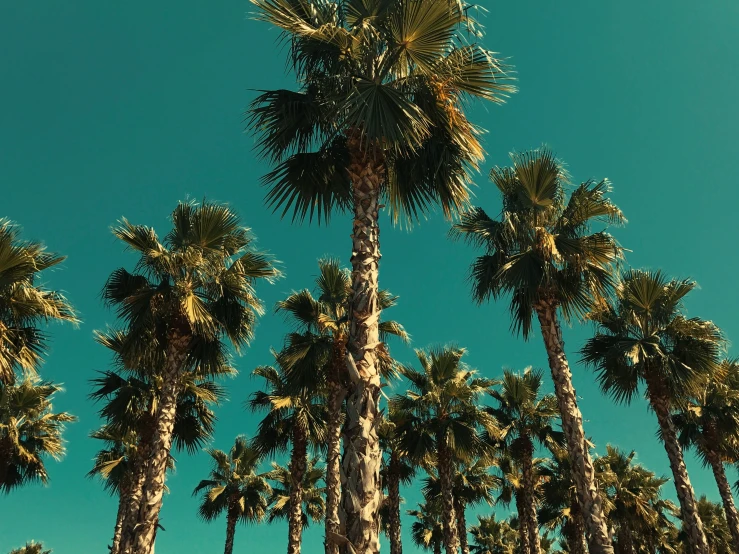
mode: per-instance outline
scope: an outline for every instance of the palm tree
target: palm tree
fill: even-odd
[[[572,476],[572,471],[568,451],[558,448],[551,448],[551,457],[546,459],[538,469],[541,480],[541,507],[538,514],[538,518],[549,530],[558,528],[570,554],[586,554],[587,548],[585,541],[585,526],[583,516],[574,482]]]
[[[65,257],[48,252],[41,243],[20,240],[18,227],[6,219],[0,219],[0,382],[10,386],[15,382],[17,370],[34,377],[46,351],[46,336],[39,327],[41,323],[55,320],[78,323],[73,309],[62,294],[48,290],[37,284],[42,272],[63,262]]]
[[[444,540],[444,534],[442,522],[442,507],[440,502],[426,500],[424,503],[420,503],[417,510],[408,510],[407,514],[416,518],[411,527],[411,534],[414,544],[425,550],[430,550],[435,554],[441,554]]]
[[[673,414],[673,422],[679,433],[678,439],[683,447],[694,446],[705,465],[710,465],[718,486],[735,551],[739,552],[739,518],[725,470],[724,463],[739,459],[739,363],[734,360],[723,360],[720,372],[722,379],[710,377],[706,379],[677,414]]]
[[[51,554],[53,550],[44,550],[43,544],[32,542],[28,543],[23,547],[11,551],[10,554]]]
[[[658,546],[655,541],[655,529],[661,528],[661,522],[670,523],[669,517],[677,514],[677,509],[672,503],[661,498],[661,488],[669,479],[656,477],[654,473],[640,465],[633,463],[636,454],[633,450],[627,454],[607,444],[607,454],[596,459],[595,464],[601,486],[600,489],[606,499],[605,503],[612,534],[616,540],[615,549],[619,554],[637,554],[640,547],[648,547],[653,553]]]
[[[262,457],[255,449],[249,446],[245,437],[239,436],[228,453],[215,449],[205,450],[212,459],[212,467],[208,479],[201,480],[193,492],[194,496],[202,492],[198,515],[205,521],[209,522],[216,519],[225,512],[227,516],[226,540],[224,554],[232,554],[233,550],[236,525],[240,518],[244,522],[260,522],[265,516],[268,505],[267,497],[272,491],[264,476],[256,473]]]
[[[327,393],[328,422],[326,494],[326,554],[338,554],[338,539],[341,535],[339,509],[341,494],[340,469],[341,446],[340,442],[343,419],[342,407],[350,382],[346,364],[346,346],[349,334],[348,310],[351,293],[350,272],[341,268],[338,260],[324,259],[319,261],[319,274],[315,281],[316,298],[306,289],[296,292],[277,304],[276,310],[285,314],[289,322],[296,326],[296,332],[289,334],[280,358],[286,370],[287,385],[294,385],[298,392],[304,392],[325,389]],[[379,323],[380,340],[384,342],[378,349],[380,371],[383,375],[389,372],[393,364],[383,344],[389,336],[395,336],[406,342],[410,339],[401,324],[384,320]],[[383,311],[395,305],[397,298],[382,289],[379,294],[380,307]]]
[[[704,530],[711,554],[731,554],[734,550],[731,543],[731,534],[728,528],[721,505],[707,500],[706,496],[702,495],[697,501],[697,508],[701,521],[704,522]],[[687,538],[690,531],[683,521],[683,528],[678,536],[678,540],[686,546],[683,554],[695,554]]]
[[[304,491],[302,487],[308,468],[308,447],[325,444],[327,413],[323,398],[309,393],[295,394],[285,381],[284,370],[280,364],[280,354],[274,353],[277,363],[276,367],[260,366],[254,370],[253,375],[263,378],[267,386],[266,390],[253,393],[248,403],[252,411],[266,411],[267,414],[259,424],[258,431],[253,440],[253,447],[263,455],[272,455],[290,450],[290,464],[284,478],[289,479],[288,496],[288,554],[299,554],[304,520],[302,509]]]
[[[467,204],[469,173],[478,167],[483,153],[478,137],[480,130],[467,120],[462,109],[467,96],[499,102],[513,90],[502,63],[464,34],[467,12],[458,0],[387,1],[341,0],[332,4],[321,0],[251,0],[257,9],[255,18],[278,27],[290,45],[291,63],[301,90],[264,91],[252,104],[250,126],[259,136],[260,153],[277,166],[264,178],[269,187],[267,202],[284,215],[292,210],[293,218],[327,220],[335,210],[352,213],[352,297],[348,316],[350,323],[348,366],[353,379],[349,428],[357,429],[347,447],[347,460],[363,459],[363,463],[349,463],[347,482],[357,488],[349,493],[359,500],[348,515],[350,541],[358,552],[377,552],[381,454],[373,422],[379,415],[380,381],[374,348],[379,342],[379,210],[386,201],[395,219],[418,219],[438,203],[447,217]]]
[[[324,500],[325,486],[319,486],[322,480],[325,484],[325,467],[321,466],[318,457],[308,458],[300,489],[301,499],[301,526],[306,529],[311,523],[321,523],[325,519],[326,505]],[[290,500],[292,492],[293,482],[290,469],[273,462],[271,470],[264,476],[273,482],[272,493],[268,501],[269,507],[269,523],[280,519],[289,520],[290,516]]]
[[[76,417],[64,412],[54,413],[52,403],[54,395],[62,390],[60,386],[47,382],[42,382],[33,377],[26,377],[14,384],[0,383],[0,491],[7,493],[30,482],[39,481],[46,484],[48,479],[44,458],[49,457],[55,460],[60,460],[65,452],[62,435],[66,423],[76,421]]]
[[[535,498],[534,451],[534,441],[550,446],[562,442],[561,434],[554,430],[553,424],[559,415],[556,396],[550,394],[540,396],[543,376],[543,372],[529,367],[521,375],[505,369],[500,390],[494,389],[491,394],[498,405],[489,409],[489,413],[498,420],[501,436],[498,440],[499,447],[506,451],[520,465],[522,474],[521,493],[521,507],[523,511],[519,513],[520,526],[525,529],[528,548],[521,547],[523,551],[533,554],[539,554],[540,541]]]
[[[681,313],[683,299],[697,284],[691,280],[669,280],[660,272],[630,270],[623,275],[616,289],[616,299],[612,302],[602,304],[588,316],[598,325],[595,336],[587,341],[582,350],[583,361],[594,367],[602,390],[617,401],[629,403],[637,393],[640,383],[646,383],[646,397],[658,420],[660,436],[668,456],[681,509],[681,516],[689,532],[688,539],[695,554],[708,554],[709,550],[697,510],[695,497],[671,415],[674,402],[695,390],[698,380],[714,373],[718,368],[718,357],[724,345],[724,340],[718,328],[710,322],[695,318],[688,319]]]
[[[128,367],[122,353],[126,340],[126,334],[117,330],[97,334],[97,340],[112,352],[117,371],[107,371],[91,381],[95,388],[89,396],[96,401],[105,401],[99,412],[106,422],[101,435],[92,437],[105,440],[109,446],[100,453],[103,457],[101,471],[94,467],[92,473],[104,476],[106,487],[112,492],[119,491],[119,511],[116,527],[120,521],[120,538],[116,542],[117,530],[110,553],[131,552],[135,538],[135,530],[140,521],[141,503],[145,490],[145,482],[151,456],[156,428],[156,408],[160,400],[162,384],[159,368],[163,361],[156,358],[156,349],[152,347],[147,355],[150,359],[141,366]],[[180,375],[180,393],[177,399],[173,436],[173,445],[177,451],[185,450],[193,455],[212,437],[215,421],[215,415],[212,408],[225,398],[225,391],[209,377],[232,375],[235,371],[227,364],[228,360],[222,353],[209,362],[207,371],[202,372],[198,366]],[[118,450],[118,439],[125,439],[134,449],[126,448],[128,455],[124,458],[117,457],[109,462],[105,460],[111,449]],[[117,487],[119,472],[123,472],[123,488]],[[168,468],[174,468],[174,459],[169,455]],[[199,377],[200,373],[210,374],[204,379]]]
[[[504,520],[497,520],[494,514],[489,516],[478,516],[478,524],[470,528],[470,533],[473,538],[471,549],[472,554],[519,554],[516,546],[518,534],[508,521]]]
[[[463,214],[461,222],[454,226],[452,235],[462,237],[472,244],[485,249],[485,253],[473,262],[470,275],[474,299],[480,303],[506,295],[510,297],[511,329],[526,339],[531,335],[533,315],[538,318],[547,353],[573,470],[573,476],[583,512],[591,554],[612,553],[606,522],[597,492],[594,473],[561,334],[559,314],[568,321],[584,314],[592,304],[608,293],[612,283],[612,266],[621,256],[622,250],[611,236],[604,231],[592,232],[593,223],[620,223],[625,220],[620,210],[606,198],[610,188],[608,181],[586,182],[575,188],[567,202],[564,190],[567,175],[552,153],[544,148],[527,153],[511,155],[513,166],[509,168],[496,167],[491,172],[491,179],[502,194],[503,210],[499,220],[493,220],[479,207]]]
[[[440,347],[429,351],[415,350],[422,370],[418,371],[411,366],[400,366],[399,373],[409,381],[410,388],[405,395],[395,395],[390,401],[391,409],[397,411],[402,430],[401,434],[402,448],[414,460],[433,460],[439,475],[445,548],[448,554],[456,553],[459,543],[453,493],[454,472],[457,462],[468,462],[485,452],[485,445],[477,434],[483,430],[494,436],[497,429],[494,418],[483,409],[478,403],[483,394],[489,393],[494,381],[476,377],[476,372],[467,367],[461,360],[466,350],[454,347]]]
[[[390,554],[402,554],[400,498],[400,485],[410,485],[416,472],[416,465],[410,460],[402,449],[400,434],[403,429],[395,411],[391,409],[382,421],[378,433],[382,450],[387,455],[383,458],[382,481],[383,485],[387,490],[387,495],[384,501],[382,510],[383,522],[390,544]]]
[[[468,531],[466,519],[466,511],[468,507],[477,505],[484,502],[491,506],[495,503],[494,491],[500,487],[501,483],[500,479],[489,473],[490,465],[487,459],[479,459],[471,464],[466,464],[456,469],[453,480],[452,489],[458,537],[462,554],[469,554],[470,550],[467,538]],[[424,497],[441,501],[441,484],[437,473],[431,470],[424,482]]]
[[[238,350],[252,337],[256,317],[262,310],[261,301],[255,296],[254,285],[258,280],[275,278],[279,273],[267,258],[251,249],[252,238],[235,213],[223,205],[190,202],[179,204],[172,214],[172,229],[161,242],[153,228],[132,224],[124,219],[113,229],[113,234],[140,256],[134,274],[122,268],[113,271],[104,288],[103,296],[126,324],[126,338],[121,354],[132,366],[140,358],[150,355],[152,340],[156,341],[160,355],[164,360],[161,371],[162,387],[155,418],[156,424],[135,546],[136,554],[150,554],[162,501],[169,451],[171,446],[182,373],[197,365],[205,373],[215,360],[220,365],[225,339]]]

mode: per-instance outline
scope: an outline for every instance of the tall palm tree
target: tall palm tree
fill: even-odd
[[[401,423],[395,410],[391,409],[382,421],[378,433],[382,449],[385,454],[383,459],[382,482],[387,494],[383,505],[382,516],[387,521],[383,521],[390,544],[390,554],[402,554],[401,527],[401,519],[400,506],[401,502],[400,491],[401,484],[408,486],[412,483],[417,468],[402,449],[400,434],[402,430]]]
[[[444,540],[444,534],[442,522],[442,507],[440,502],[427,500],[423,503],[420,503],[417,510],[408,510],[407,514],[417,519],[412,523],[411,530],[411,535],[415,545],[425,550],[429,550],[436,554],[441,554]]]
[[[341,496],[341,431],[344,418],[342,408],[350,382],[346,364],[346,347],[349,334],[349,322],[347,316],[351,294],[351,280],[349,271],[342,269],[338,260],[324,259],[319,261],[319,274],[315,281],[315,296],[307,289],[292,293],[289,297],[277,303],[276,310],[285,314],[289,322],[296,326],[296,332],[289,334],[281,356],[286,372],[288,385],[294,385],[300,391],[326,389],[328,414],[327,466],[326,471],[326,554],[338,554],[338,538],[341,534],[339,511]],[[389,336],[395,336],[408,343],[409,338],[402,325],[394,321],[381,320],[379,324],[380,340],[384,342],[378,349],[380,371],[383,375],[389,372],[393,364],[384,345]],[[381,289],[379,295],[380,309],[385,310],[395,305],[398,298]]]
[[[161,370],[162,386],[156,413],[156,427],[135,545],[136,554],[150,554],[153,548],[155,531],[162,500],[169,451],[171,446],[181,374],[196,365],[205,373],[215,359],[220,364],[224,341],[229,341],[237,350],[246,344],[252,336],[256,317],[263,309],[253,287],[261,279],[271,280],[279,274],[268,258],[251,249],[252,239],[248,230],[242,226],[237,215],[224,205],[190,202],[179,204],[171,215],[172,229],[161,242],[153,228],[132,224],[124,219],[113,229],[113,234],[140,256],[134,274],[122,268],[113,271],[104,288],[103,296],[126,324],[126,338],[121,355],[133,365],[138,358],[149,355],[153,337],[164,360]]]
[[[255,449],[263,455],[272,455],[276,453],[290,451],[290,462],[285,478],[289,479],[288,496],[288,554],[299,554],[304,520],[302,508],[303,502],[303,483],[308,467],[308,449],[325,443],[327,414],[324,398],[313,393],[294,393],[286,383],[284,376],[284,369],[280,365],[280,355],[274,353],[277,362],[276,366],[260,366],[254,370],[253,375],[263,378],[267,388],[252,394],[248,404],[252,411],[267,411],[266,416],[259,424],[257,433],[252,442]]]
[[[301,501],[301,526],[306,529],[311,523],[320,523],[325,519],[326,505],[324,498],[326,488],[320,484],[325,482],[325,467],[321,465],[318,457],[310,457],[306,463],[306,467],[300,487]],[[293,481],[290,469],[273,462],[271,470],[264,476],[273,482],[272,493],[268,500],[269,508],[268,521],[272,522],[280,519],[289,520],[291,514],[290,509],[290,501],[292,493]]]
[[[553,425],[560,415],[555,395],[540,395],[544,372],[528,367],[521,375],[505,369],[500,390],[494,389],[491,394],[498,404],[488,410],[497,419],[500,429],[499,447],[509,453],[520,465],[522,473],[522,511],[519,515],[519,523],[527,535],[528,548],[523,550],[533,554],[539,554],[540,548],[539,528],[535,498],[534,451],[534,441],[550,446],[562,442],[561,434],[554,430]]]
[[[163,363],[156,355],[156,349],[152,347],[142,365],[130,367],[121,354],[126,341],[126,334],[118,330],[97,334],[97,340],[112,352],[116,371],[107,371],[91,381],[94,387],[90,396],[93,400],[104,402],[99,412],[106,421],[102,436],[92,436],[105,440],[109,447],[100,452],[104,458],[113,450],[119,449],[116,440],[135,441],[133,450],[126,449],[131,456],[119,457],[103,465],[99,473],[94,467],[92,473],[105,477],[106,488],[112,492],[124,493],[119,497],[119,508],[125,512],[117,516],[116,530],[120,520],[120,539],[113,541],[111,554],[132,551],[135,538],[135,530],[140,522],[141,502],[144,495],[146,477],[150,462],[156,428],[156,408],[160,400],[162,381],[159,369]],[[210,379],[217,376],[231,375],[235,372],[228,364],[228,359],[221,353],[209,363],[205,378],[200,377],[200,365],[181,374],[179,384],[181,391],[177,399],[172,444],[177,451],[185,450],[192,455],[196,452],[212,437],[215,421],[213,407],[226,397],[224,389]],[[123,488],[115,486],[120,472],[124,472]],[[174,467],[174,459],[169,455],[168,468]],[[113,468],[112,463],[122,466]]]
[[[251,127],[259,136],[259,151],[277,167],[264,178],[269,187],[267,202],[284,215],[291,211],[294,219],[328,219],[334,210],[352,213],[352,298],[348,315],[350,326],[348,363],[353,377],[348,426],[357,430],[347,447],[347,460],[363,459],[363,463],[349,463],[347,480],[357,504],[350,507],[348,537],[358,553],[377,552],[381,454],[373,423],[379,414],[380,382],[374,347],[379,343],[379,210],[387,202],[394,219],[417,219],[437,204],[448,217],[467,204],[469,173],[477,168],[484,154],[478,139],[480,130],[466,119],[462,108],[469,97],[499,102],[513,90],[503,65],[488,51],[470,41],[464,30],[470,18],[458,0],[342,0],[332,3],[321,0],[251,0],[257,8],[255,18],[278,27],[290,45],[291,66],[301,89],[265,91],[251,104]]]
[[[729,529],[731,533],[734,550],[739,552],[739,518],[725,470],[724,463],[739,460],[739,363],[734,360],[723,360],[720,373],[724,377],[720,379],[709,377],[699,386],[694,394],[672,419],[678,431],[680,444],[686,447],[694,446],[705,465],[710,465],[719,489]]]
[[[194,496],[202,492],[199,513],[202,519],[209,522],[216,519],[225,512],[227,517],[226,540],[224,554],[232,554],[233,550],[236,525],[239,520],[246,522],[260,522],[266,515],[268,504],[268,496],[272,491],[264,475],[256,473],[262,457],[254,448],[250,447],[245,437],[239,436],[228,453],[215,449],[205,450],[212,459],[212,467],[208,479],[201,480],[193,492]]]
[[[568,451],[558,448],[551,448],[551,457],[546,459],[538,469],[541,480],[541,507],[539,511],[538,518],[547,529],[558,529],[567,547],[567,551],[571,554],[586,554],[587,548],[585,541],[585,526],[583,516],[574,482],[572,476],[572,471]]]
[[[500,487],[501,482],[497,477],[489,473],[490,466],[487,459],[480,459],[471,464],[465,464],[457,468],[454,475],[452,486],[458,538],[462,554],[470,554],[470,549],[467,538],[468,532],[466,517],[466,511],[468,507],[477,505],[484,502],[491,506],[495,503],[494,491]],[[437,473],[432,470],[424,481],[424,494],[425,498],[441,500],[441,484]]]
[[[669,479],[656,477],[654,473],[638,464],[634,464],[635,452],[625,453],[607,444],[607,454],[594,460],[601,485],[600,489],[606,499],[605,503],[612,534],[615,539],[615,551],[620,554],[637,554],[643,546],[654,552],[658,546],[654,531],[665,523],[671,525],[670,518],[678,513],[675,505],[661,497],[661,488]]]
[[[76,323],[77,319],[73,309],[63,295],[58,292],[45,289],[36,282],[44,271],[63,262],[65,257],[48,252],[41,243],[20,240],[18,227],[6,219],[0,219],[0,382],[11,386],[15,381],[17,370],[32,377],[36,374],[46,349],[46,336],[39,327],[41,323],[55,320]]]
[[[697,509],[700,517],[704,524],[704,529],[711,554],[730,554],[734,552],[731,542],[731,534],[728,528],[721,505],[708,500],[704,494],[697,501]],[[689,531],[684,523],[683,528],[678,535],[678,539],[685,547],[681,554],[695,554],[687,538]]]
[[[36,543],[32,541],[21,548],[12,550],[9,554],[51,554],[53,550],[45,550],[42,543]]]
[[[76,421],[76,417],[64,412],[54,413],[52,403],[54,395],[62,390],[60,386],[47,382],[42,382],[33,377],[26,377],[13,384],[0,383],[0,491],[7,493],[30,482],[39,481],[45,484],[49,481],[44,458],[50,457],[55,460],[61,459],[65,452],[62,435],[66,423]]]
[[[646,384],[646,397],[658,420],[660,436],[668,456],[681,509],[681,516],[689,532],[688,539],[695,554],[708,554],[709,550],[697,510],[695,497],[671,415],[674,403],[696,389],[698,380],[718,370],[718,357],[724,345],[724,340],[718,328],[710,322],[695,318],[687,318],[682,313],[682,300],[697,284],[689,280],[669,280],[660,272],[630,270],[623,275],[617,287],[615,300],[603,303],[588,316],[598,325],[595,336],[587,341],[582,350],[583,361],[594,367],[602,390],[617,401],[629,403],[637,393],[641,382]]]
[[[622,213],[607,197],[610,187],[608,181],[588,181],[575,188],[567,201],[564,189],[566,178],[562,165],[550,151],[543,149],[511,155],[513,167],[492,169],[490,176],[502,195],[503,209],[499,220],[491,219],[480,207],[463,214],[461,222],[453,227],[453,234],[486,251],[473,262],[470,275],[474,299],[480,303],[503,296],[510,296],[511,329],[527,339],[531,334],[533,316],[537,316],[548,357],[576,486],[584,516],[590,554],[613,553],[597,491],[594,472],[568,363],[564,350],[559,317],[570,320],[584,314],[592,304],[608,293],[612,283],[612,265],[622,256],[622,249],[606,231],[591,231],[594,224],[620,223],[624,221]]]
[[[399,373],[409,381],[410,388],[405,395],[395,395],[390,401],[391,409],[396,410],[403,429],[401,433],[402,447],[413,460],[433,460],[438,472],[443,509],[442,514],[445,547],[448,554],[456,554],[459,544],[453,494],[454,471],[458,462],[468,462],[485,452],[485,446],[478,433],[485,431],[494,436],[497,428],[494,418],[479,405],[481,396],[488,393],[495,381],[475,376],[476,372],[462,362],[465,349],[453,347],[438,347],[429,351],[415,350],[422,369],[418,371],[411,366],[404,365],[399,368]]]
[[[507,520],[497,520],[495,514],[488,516],[478,516],[478,524],[470,528],[470,533],[473,538],[471,549],[472,554],[518,554],[518,550],[516,546],[518,538],[518,534]]]

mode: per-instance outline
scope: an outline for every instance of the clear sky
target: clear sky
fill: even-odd
[[[21,223],[25,237],[45,241],[50,249],[69,256],[64,266],[46,276],[48,286],[66,291],[84,320],[80,327],[52,326],[52,350],[41,376],[66,385],[54,407],[76,413],[80,421],[67,428],[68,454],[62,463],[49,463],[50,485],[27,487],[0,498],[0,554],[31,539],[44,541],[57,554],[104,553],[114,525],[115,503],[96,482],[84,479],[98,444],[85,437],[100,423],[86,395],[95,370],[107,369],[110,359],[92,340],[93,331],[115,322],[98,297],[110,271],[135,262],[109,234],[109,227],[120,217],[166,230],[166,218],[178,200],[193,197],[229,202],[258,236],[260,245],[283,262],[287,278],[258,290],[269,307],[293,290],[312,285],[318,257],[334,254],[348,263],[350,219],[336,216],[329,228],[290,225],[265,209],[259,178],[268,168],[252,154],[253,139],[243,133],[243,113],[255,90],[292,86],[285,74],[284,52],[275,46],[276,31],[249,19],[246,1],[10,2],[0,2],[0,214]],[[696,278],[701,286],[688,300],[689,314],[712,319],[734,340],[739,334],[739,295],[733,283],[737,272],[737,161],[739,157],[739,5],[734,0],[688,1],[583,1],[520,0],[488,3],[486,46],[510,58],[518,73],[520,91],[505,105],[476,108],[473,120],[488,129],[484,173],[477,178],[478,203],[497,214],[499,203],[485,175],[492,165],[507,163],[507,152],[548,144],[566,161],[575,180],[608,177],[614,182],[614,198],[630,220],[626,227],[614,230],[635,267],[662,268],[671,275]],[[474,252],[445,238],[448,226],[438,214],[408,233],[383,220],[381,285],[401,297],[392,317],[405,324],[417,347],[452,341],[469,349],[468,362],[487,376],[499,375],[502,367],[547,366],[539,335],[526,343],[510,335],[504,305],[472,306],[464,276]],[[664,450],[654,439],[656,422],[643,401],[621,408],[600,395],[590,372],[576,365],[576,352],[591,329],[577,325],[564,331],[587,429],[601,453],[608,442],[638,452],[638,460],[661,475],[670,472]],[[207,457],[182,454],[168,484],[172,492],[165,501],[156,553],[219,552],[223,547],[225,520],[209,525],[198,521],[191,490],[208,471]],[[236,434],[254,432],[257,418],[243,411],[243,401],[258,384],[248,376],[256,365],[269,362],[269,347],[280,345],[286,325],[270,313],[261,320],[253,345],[237,363],[242,375],[227,383],[231,400],[220,408],[214,446],[227,450]],[[237,528],[235,552],[282,550],[287,542],[284,525]],[[697,493],[719,498],[711,474],[690,457],[689,472]],[[319,528],[306,534],[305,553],[322,551]],[[412,350],[398,346],[393,351],[402,361],[412,361]],[[407,520],[403,531],[407,551],[413,553]],[[411,508],[419,493],[405,490]]]

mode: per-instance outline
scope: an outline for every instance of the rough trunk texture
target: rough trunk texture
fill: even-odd
[[[116,521],[112,543],[110,550],[111,553],[118,553],[120,548],[123,524],[129,499],[131,491],[122,489],[119,493],[119,500]]]
[[[379,239],[379,214],[380,190],[385,171],[381,160],[377,160],[357,135],[347,141],[351,157],[349,171],[353,194],[353,212],[351,294],[349,317],[350,328],[348,349],[350,354],[347,367],[353,382],[347,404],[347,423],[344,466],[346,481],[343,507],[346,514],[347,536],[356,554],[377,554],[379,550],[379,520],[378,513],[381,501],[380,471],[382,458],[377,430],[380,420],[379,406],[380,388],[380,376],[378,371],[376,349],[379,343],[379,320],[378,283],[380,254]]]
[[[239,515],[238,511],[235,507],[231,507],[228,512],[227,519],[227,523],[226,538],[224,554],[232,554],[233,552],[234,543],[236,526],[238,519]]]
[[[136,527],[139,520],[140,509],[143,496],[148,466],[153,440],[154,428],[142,429],[136,455],[133,461],[129,492],[122,523],[121,537],[118,549],[113,549],[110,554],[132,553]]]
[[[302,503],[303,499],[303,484],[307,463],[307,439],[302,429],[295,427],[293,431],[293,444],[289,466],[290,474],[290,490],[288,524],[288,554],[300,554],[302,537],[303,521]]]
[[[179,376],[186,360],[190,337],[172,333],[169,338],[167,352],[167,360],[162,376],[162,386],[155,418],[156,424],[152,451],[148,466],[138,525],[136,529],[133,554],[152,554],[153,552],[159,514],[162,504],[167,468],[172,442],[178,397],[180,390]]]
[[[572,384],[570,368],[564,352],[560,326],[557,316],[557,304],[550,301],[540,301],[536,308],[549,363],[562,420],[562,426],[567,442],[568,451],[570,456],[574,483],[576,487],[585,525],[586,536],[590,554],[613,554],[613,548],[597,489],[594,470],[584,432],[581,413],[578,406],[575,390]]]
[[[668,457],[681,510],[681,517],[686,529],[689,543],[692,549],[692,554],[710,554],[709,548],[701,520],[697,511],[697,504],[693,488],[690,482],[682,451],[672,421],[670,407],[670,402],[666,387],[659,376],[648,370],[646,377],[648,398],[651,406],[657,417],[662,436],[663,443]]]
[[[442,549],[441,544],[439,541],[435,541],[433,544],[433,553],[436,554],[442,554]]]
[[[533,460],[534,450],[532,441],[529,437],[525,436],[521,438],[523,494],[523,503],[522,507],[525,513],[519,513],[519,519],[526,520],[526,524],[528,537],[529,551],[532,554],[540,554],[540,542],[538,530],[539,529],[536,509],[535,488],[535,478],[533,464]]]
[[[444,539],[444,545],[447,554],[456,554],[459,546],[457,531],[457,524],[454,503],[453,489],[454,467],[451,454],[443,437],[437,438],[438,469],[442,503],[442,524]]]
[[[570,516],[567,527],[566,536],[570,554],[586,554],[587,550],[587,546],[585,540],[585,529],[583,515],[577,498],[573,495],[570,507]]]
[[[617,554],[636,554],[633,542],[630,531],[626,525],[620,527],[617,536],[617,545],[616,550]]]
[[[387,485],[388,493],[389,510],[388,523],[388,530],[390,545],[390,554],[402,554],[401,529],[400,504],[400,461],[399,456],[396,450],[392,448],[388,468],[388,481]]]
[[[517,551],[518,554],[531,554],[530,549],[528,525],[526,520],[522,515],[525,511],[524,505],[525,503],[523,492],[519,490],[520,491],[515,491],[514,495],[518,517],[518,521],[519,547]]]
[[[345,363],[345,351],[343,340],[336,339],[334,346],[330,379],[328,405],[328,426],[326,472],[325,554],[339,554],[339,546],[333,537],[337,535],[344,535],[346,531],[342,528],[339,510],[342,490],[341,481],[341,454],[342,406],[346,393],[341,377],[343,373],[342,369]]]
[[[721,496],[727,522],[730,531],[732,536],[732,542],[735,552],[739,552],[739,516],[734,502],[730,485],[727,479],[724,464],[720,455],[715,450],[708,450],[706,454],[714,475]],[[713,429],[708,429],[705,433],[709,440],[709,444],[718,444],[719,439]]]
[[[457,521],[457,533],[460,546],[461,554],[470,554],[470,550],[467,538],[466,509],[466,505],[461,499],[455,498],[455,513]]]

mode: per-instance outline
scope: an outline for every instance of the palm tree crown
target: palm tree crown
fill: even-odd
[[[38,327],[39,323],[53,320],[77,322],[74,311],[62,294],[48,290],[37,284],[41,273],[61,263],[66,258],[46,251],[42,244],[20,240],[18,227],[5,219],[0,219],[0,382],[11,384],[15,381],[16,371],[20,370],[30,375],[35,375],[46,348],[46,337]]]
[[[302,482],[302,527],[308,527],[311,522],[318,523],[322,521],[325,515],[325,503],[324,499],[325,487],[320,485],[325,478],[325,468],[320,464],[320,460],[316,456],[307,460]],[[265,474],[265,478],[273,482],[272,491],[269,501],[268,522],[283,519],[289,519],[289,504],[291,484],[291,476],[289,468],[285,467],[273,462],[271,470]]]

